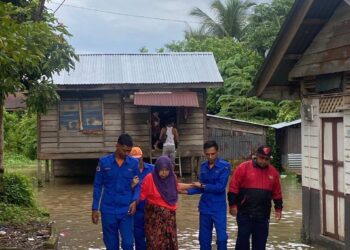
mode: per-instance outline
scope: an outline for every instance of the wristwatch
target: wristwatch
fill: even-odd
[[[203,188],[205,188],[205,184],[201,183],[200,187]]]

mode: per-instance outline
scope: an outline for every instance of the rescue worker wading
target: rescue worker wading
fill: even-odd
[[[100,158],[95,177],[94,186],[92,210],[92,222],[97,225],[99,218],[99,209],[101,212],[101,218],[103,233],[103,239],[106,246],[107,250],[114,250],[119,249],[119,232],[121,236],[121,247],[125,250],[132,250],[134,238],[133,235],[133,215],[136,210],[136,203],[140,195],[140,185],[138,184],[134,187],[132,187],[133,178],[139,175],[138,160],[132,157],[128,156],[133,145],[131,137],[127,134],[123,134],[119,136],[115,153]]]
[[[145,224],[144,216],[145,201],[139,201],[134,218],[134,227],[135,249],[137,250],[146,250]],[[143,153],[140,147],[133,147],[129,155],[135,158],[139,161],[139,167],[140,173],[139,177],[135,177],[134,179],[138,179],[133,183],[138,183],[142,184],[142,182],[146,175],[153,172],[154,168],[154,165],[152,164],[147,163],[143,161]]]
[[[269,223],[271,208],[271,200],[273,200],[275,205],[275,216],[278,221],[280,220],[283,206],[282,195],[278,171],[270,164],[271,152],[270,148],[264,146],[260,146],[257,151],[256,159],[247,161],[240,164],[236,169],[230,183],[228,197],[231,216],[237,216],[238,232],[236,243],[236,250],[250,250],[250,236],[252,236],[252,250],[265,250],[269,229]]]
[[[226,230],[227,223],[226,187],[230,172],[230,163],[227,162],[218,158],[218,144],[214,141],[209,141],[204,144],[204,153],[207,159],[207,160],[202,163],[200,167],[200,174],[199,178],[200,182],[195,182],[191,184],[196,188],[191,188],[186,191],[182,191],[181,193],[188,193],[189,195],[196,194],[202,194],[199,203],[199,213],[200,211],[199,222],[200,226],[199,233],[200,250],[210,250],[211,248],[213,226],[215,226],[217,242],[216,242],[218,250],[227,250],[227,238],[228,238]]]

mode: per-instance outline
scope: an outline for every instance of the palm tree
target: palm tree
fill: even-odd
[[[211,35],[207,34],[206,33],[205,29],[203,25],[196,29],[188,25],[188,29],[184,31],[185,35],[185,39],[187,39],[188,40],[192,38],[198,40],[203,40],[209,36]]]
[[[246,26],[247,14],[248,9],[255,4],[248,0],[243,1],[241,0],[226,0],[225,4],[219,0],[214,0],[211,5],[211,8],[215,15],[215,17],[213,18],[199,8],[194,8],[190,13],[190,15],[197,17],[201,20],[202,24],[199,29],[202,35],[221,37],[228,36],[235,37],[238,41],[242,36],[244,27]],[[191,29],[185,32],[187,34],[191,34]]]

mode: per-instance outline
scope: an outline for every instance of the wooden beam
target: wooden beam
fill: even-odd
[[[260,96],[268,84],[286,52],[291,42],[295,36],[303,21],[311,6],[314,2],[314,0],[303,0],[301,5],[298,9],[295,14],[291,19],[290,24],[285,27],[284,34],[282,34],[276,39],[280,39],[277,44],[273,50],[269,61],[266,65],[258,83],[257,87],[256,96]]]
[[[309,25],[321,25],[325,24],[328,20],[324,19],[314,18],[307,18],[309,19],[304,19],[304,22],[303,20],[302,24]]]
[[[283,58],[283,60],[299,60],[302,56],[302,54],[286,54]]]
[[[284,86],[268,86],[261,95],[260,97],[264,99],[275,100],[299,100],[300,98],[300,91],[299,87],[291,85],[286,85]]]

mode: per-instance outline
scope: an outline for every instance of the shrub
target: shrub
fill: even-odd
[[[32,159],[32,160],[36,158],[36,150],[37,146],[36,137],[36,116],[31,115],[26,112],[15,112],[11,113],[7,112],[4,112],[4,131],[5,147],[5,151],[9,153],[9,152],[23,155],[28,158]]]
[[[35,207],[29,207],[31,208],[21,206],[2,203],[0,201],[0,224],[13,223],[26,223],[34,221],[45,221],[49,219],[49,214],[43,210],[39,208]]]
[[[1,183],[0,188],[0,202],[27,207],[35,207],[34,192],[33,186],[29,178],[23,175],[19,174],[11,173],[7,173],[9,174],[5,174],[0,182]]]

